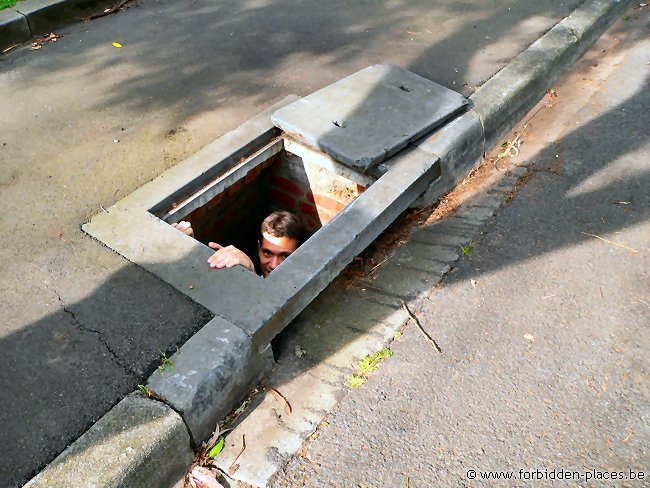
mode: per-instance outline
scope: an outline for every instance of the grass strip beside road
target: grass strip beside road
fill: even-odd
[[[20,0],[0,0],[0,10],[14,6]]]

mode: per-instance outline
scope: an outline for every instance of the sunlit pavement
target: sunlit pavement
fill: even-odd
[[[498,213],[471,250],[429,295],[415,304],[416,315],[443,352],[433,349],[412,323],[391,346],[395,356],[385,360],[362,387],[350,391],[275,481],[275,486],[479,486],[499,478],[512,487],[534,480],[549,485],[564,469],[578,486],[588,481],[641,487],[640,472],[648,479],[648,325],[650,321],[648,187],[650,153],[648,127],[650,51],[647,10],[633,10],[608,33],[555,89],[554,107],[541,109],[521,135],[520,155],[514,161],[530,169],[519,190]]]

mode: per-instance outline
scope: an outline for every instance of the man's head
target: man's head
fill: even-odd
[[[263,220],[261,227],[261,235],[258,244],[259,248],[258,251],[261,271],[264,277],[266,277],[302,244],[305,235],[304,230],[297,216],[287,211],[277,211],[272,213]]]

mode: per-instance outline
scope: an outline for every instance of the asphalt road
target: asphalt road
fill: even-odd
[[[557,87],[557,105],[538,114],[524,134],[518,163],[530,167],[528,178],[510,202],[499,210],[474,247],[427,297],[413,304],[421,322],[443,351],[433,350],[411,323],[391,347],[394,353],[362,387],[349,392],[299,456],[294,456],[272,486],[354,486],[529,486],[534,479],[537,486],[647,486],[649,477],[649,363],[650,287],[648,253],[650,238],[650,132],[650,46],[647,10],[637,11],[613,28]],[[579,473],[572,481],[556,481],[560,470]],[[612,482],[612,472],[624,477]]]

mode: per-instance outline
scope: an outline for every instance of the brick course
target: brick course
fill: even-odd
[[[327,223],[339,212],[365,189],[354,182],[323,168],[307,162],[292,154],[283,152],[252,169],[246,176],[215,197],[203,207],[196,210],[186,217],[193,225],[197,239],[203,242],[216,241],[223,245],[231,244],[241,247],[256,241],[258,229],[262,219],[273,210],[286,210],[294,212],[299,216],[309,231],[314,232]]]

